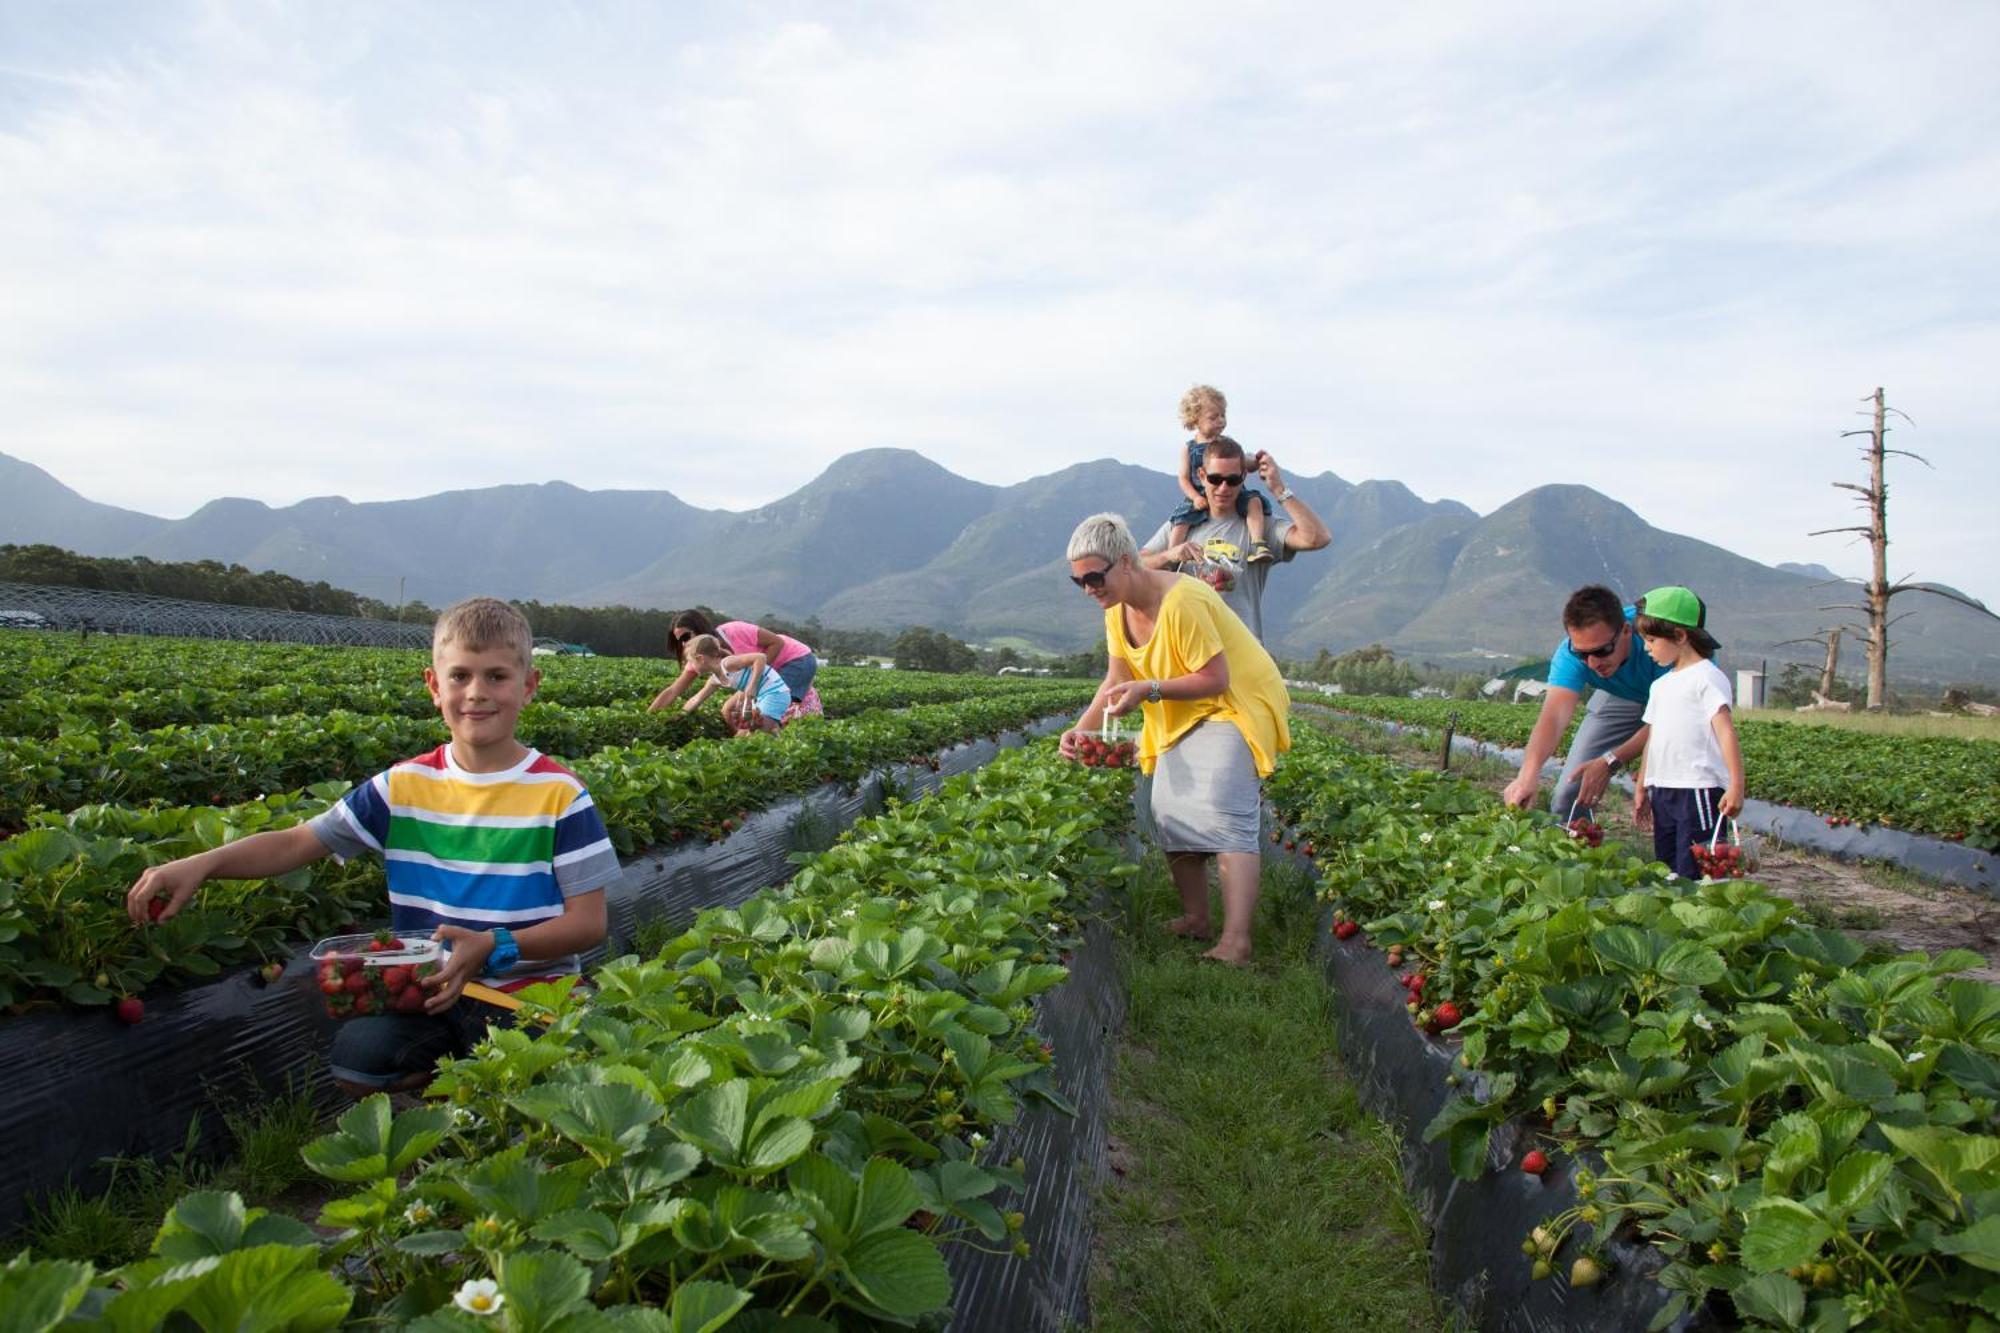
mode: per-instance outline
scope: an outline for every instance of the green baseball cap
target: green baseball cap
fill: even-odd
[[[1645,594],[1640,603],[1640,614],[1692,629],[1704,628],[1706,609],[1701,599],[1686,587],[1671,585],[1657,588]]]

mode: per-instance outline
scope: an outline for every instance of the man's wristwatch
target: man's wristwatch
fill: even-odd
[[[486,976],[497,975],[511,969],[520,959],[519,948],[511,932],[503,927],[494,927],[491,932],[495,942],[492,950],[486,959],[483,971]]]
[[[1287,503],[1295,497],[1295,492],[1287,486],[1274,492],[1272,497],[1280,504]]]
[[[1615,775],[1622,767],[1624,761],[1619,758],[1615,750],[1604,753],[1600,758],[1606,763],[1609,773]]]
[[[1147,703],[1158,704],[1163,701],[1162,682],[1157,679],[1149,681]]]

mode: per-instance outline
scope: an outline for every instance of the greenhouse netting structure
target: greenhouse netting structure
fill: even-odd
[[[0,627],[375,647],[428,647],[431,633],[429,625],[312,614],[278,609],[199,602],[117,591],[0,582]]]

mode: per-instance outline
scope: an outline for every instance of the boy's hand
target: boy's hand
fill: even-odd
[[[169,919],[176,915],[206,880],[206,875],[193,863],[197,858],[190,857],[147,868],[128,890],[126,902],[129,919],[137,926],[144,926]],[[157,900],[162,904],[157,909],[152,904]]]
[[[482,975],[485,964],[496,943],[491,931],[474,931],[452,925],[441,925],[434,930],[432,939],[449,943],[450,951],[439,970],[420,983],[434,992],[424,1003],[424,1012],[435,1015],[443,1012],[457,1002],[466,984]]]
[[[1635,791],[1633,799],[1633,822],[1638,829],[1647,829],[1651,827],[1652,819],[1650,804],[1645,788],[1641,787]]]
[[[1718,813],[1723,817],[1734,818],[1740,814],[1744,804],[1744,794],[1741,788],[1729,787],[1717,806]]]

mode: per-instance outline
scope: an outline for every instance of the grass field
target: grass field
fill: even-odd
[[[1785,709],[1738,710],[1743,719],[1811,726],[1827,726],[1881,735],[1932,737],[1975,740],[2000,741],[2000,717],[1983,717],[1968,715],[1815,712],[1803,713]]]

